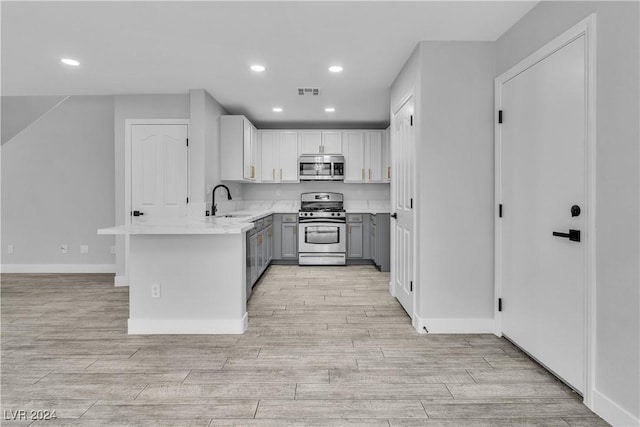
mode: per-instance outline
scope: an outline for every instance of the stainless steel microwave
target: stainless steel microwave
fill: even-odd
[[[308,181],[323,180],[340,181],[344,181],[344,165],[345,163],[344,156],[336,155],[304,155],[299,157],[299,177],[300,181]]]

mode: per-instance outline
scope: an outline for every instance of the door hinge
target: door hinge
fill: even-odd
[[[188,148],[189,144],[189,140],[187,137],[186,141],[186,145]]]
[[[413,292],[413,283],[414,282],[410,281],[410,291]]]
[[[502,218],[503,216],[503,205],[501,204],[499,204],[499,217]]]
[[[501,312],[502,310],[502,298],[498,298],[498,311]]]
[[[498,112],[498,123],[503,123],[503,112],[504,111],[500,110]]]
[[[410,125],[413,126],[413,115],[411,115],[410,118]]]
[[[189,199],[187,196],[186,201],[187,205],[189,203]]]
[[[410,209],[413,209],[413,198],[410,198]]]

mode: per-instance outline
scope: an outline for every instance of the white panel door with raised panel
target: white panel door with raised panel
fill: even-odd
[[[180,124],[145,124],[145,125],[131,125],[131,191],[131,205],[132,215],[137,217],[141,215],[147,220],[181,217],[186,215],[186,211],[188,192],[188,149],[187,145],[188,131],[188,126]]]
[[[415,184],[415,134],[413,124],[413,98],[410,98],[392,118],[392,157],[395,174],[391,190],[392,215],[391,228],[392,243],[391,248],[391,277],[396,297],[410,317],[414,318],[414,299],[413,295],[415,240],[415,225],[413,203]]]

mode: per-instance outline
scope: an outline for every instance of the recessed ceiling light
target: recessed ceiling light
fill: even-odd
[[[336,65],[334,66],[330,66],[329,69],[330,72],[337,73],[343,71],[343,67],[341,66]]]
[[[282,112],[283,110],[283,109],[279,107],[275,107],[271,110],[274,112]]]
[[[81,64],[76,60],[68,58],[64,58],[60,60],[62,61],[61,62],[67,65],[75,66],[79,66]]]
[[[335,108],[331,107],[327,107],[326,109],[325,107],[325,112],[335,112]]]
[[[252,71],[258,72],[262,72],[265,71],[265,67],[261,65],[253,65],[250,67]]]

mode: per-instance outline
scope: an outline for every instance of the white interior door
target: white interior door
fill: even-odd
[[[412,97],[400,109],[393,117],[391,145],[394,174],[391,185],[392,207],[393,211],[391,224],[392,234],[392,251],[391,276],[395,291],[395,296],[413,320],[414,304],[413,292],[415,229],[413,203],[415,184],[415,134],[413,124],[413,117],[414,107]]]
[[[501,250],[502,304],[502,330],[505,335],[581,393],[584,389],[586,260],[585,241],[585,202],[586,198],[585,159],[586,146],[585,41],[581,36],[501,85],[500,105],[503,112],[500,141],[501,199],[503,206]],[[580,242],[551,234],[556,232],[569,234],[569,230],[581,231]],[[582,213],[571,212],[574,205],[580,207]]]
[[[134,218],[149,220],[186,216],[186,211],[188,192],[188,157],[187,150],[188,126],[181,124],[145,124],[145,125],[131,125],[131,187],[131,207]],[[144,216],[137,217],[137,213]]]

